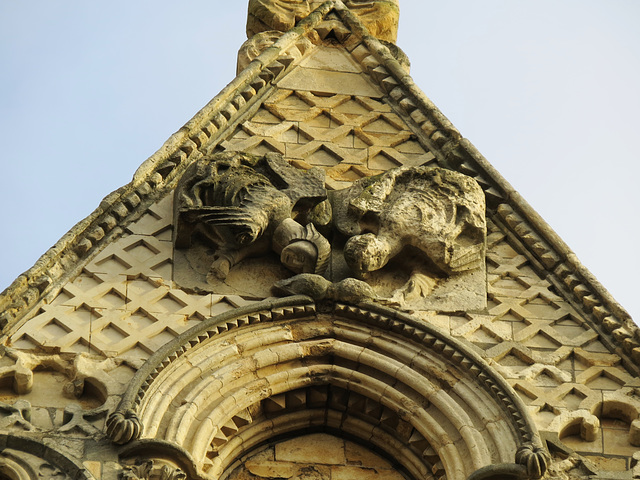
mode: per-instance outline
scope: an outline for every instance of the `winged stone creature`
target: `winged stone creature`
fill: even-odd
[[[176,225],[174,241],[176,248],[188,248],[195,237],[199,236],[216,248],[215,258],[209,270],[208,283],[224,280],[232,267],[247,257],[263,255],[272,250],[279,254],[284,265],[295,273],[323,273],[329,260],[330,244],[315,228],[308,218],[311,211],[326,200],[327,194],[324,185],[324,172],[319,169],[304,171],[293,168],[279,154],[268,154],[262,157],[236,152],[226,152],[198,160],[187,169],[176,189],[174,202]],[[297,222],[293,217],[300,219],[304,225]]]
[[[344,256],[347,264],[358,277],[365,278],[367,274],[381,269],[407,248],[419,254],[430,265],[428,275],[416,270],[403,290],[404,294],[425,296],[433,287],[435,278],[445,277],[479,268],[484,263],[486,230],[484,193],[475,180],[460,173],[436,167],[403,167],[390,170],[380,175],[359,180],[347,189],[331,193],[335,228],[348,238],[344,247]]]

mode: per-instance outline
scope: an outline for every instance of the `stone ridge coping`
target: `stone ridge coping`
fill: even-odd
[[[146,392],[163,370],[194,347],[220,334],[246,326],[264,322],[298,319],[317,315],[317,309],[311,298],[304,296],[292,296],[279,299],[263,301],[213,317],[185,332],[153,354],[138,371],[131,381],[118,406],[107,421],[107,434],[115,443],[124,444],[139,438],[142,433],[142,426],[137,416],[139,407]],[[407,314],[370,303],[362,303],[357,306],[338,303],[332,306],[330,311],[333,315],[354,320],[401,335],[436,352],[458,366],[472,378],[479,380],[484,389],[496,400],[506,414],[524,445],[543,446],[538,431],[522,400],[503,377],[499,374],[468,346]]]
[[[361,38],[368,51],[361,61],[372,77],[389,95],[417,128],[415,132],[444,167],[472,175],[483,186],[490,206],[495,209],[506,201],[522,215],[523,221],[540,237],[554,256],[563,260],[562,269],[556,271],[572,293],[580,298],[588,313],[594,313],[594,323],[603,327],[606,333],[613,333],[614,344],[622,344],[626,353],[633,356],[640,364],[640,329],[633,322],[630,316],[583,265],[569,248],[542,218],[457,129],[420,89],[383,43],[369,34],[365,26],[340,0],[329,0],[321,5],[258,57],[188,122],[165,142],[163,146],[139,167],[130,183],[108,195],[94,212],[74,226],[25,273],[19,276],[0,296],[0,327],[13,326],[40,300],[53,292],[58,284],[77,269],[79,261],[123,232],[122,225],[130,222],[174,181],[189,163],[198,158],[247,107],[247,102],[255,102],[272,82],[292,65],[278,62],[283,53],[315,28],[329,12],[335,10],[354,35]],[[376,57],[378,65],[365,65],[370,56]]]

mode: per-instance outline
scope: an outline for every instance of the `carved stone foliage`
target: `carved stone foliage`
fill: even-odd
[[[9,478],[13,480],[66,480],[70,477],[62,470],[33,455],[23,452],[15,451],[11,449],[6,449],[0,453],[0,478]]]
[[[352,301],[377,298],[392,304],[420,303],[434,294],[440,308],[463,305],[474,308],[484,306],[485,209],[483,192],[474,180],[459,173],[435,167],[403,167],[354,182],[348,189],[328,192],[324,185],[324,172],[320,169],[305,171],[294,168],[275,153],[261,157],[240,153],[226,152],[205,158],[193,164],[181,179],[175,194],[175,247],[182,252],[183,262],[177,261],[178,279],[182,286],[219,292],[227,288],[243,288],[249,276],[259,277],[252,284],[254,295],[275,285],[279,293],[308,295],[316,299],[333,298],[340,294]],[[341,282],[339,288],[332,287],[333,282]]]
[[[294,27],[297,22],[309,15],[312,11],[323,3],[322,1],[296,0],[250,0],[247,27],[247,34],[249,38],[259,33],[273,30],[283,32],[287,31]],[[385,41],[396,42],[399,16],[399,0],[345,0],[343,4],[359,17],[373,36]]]

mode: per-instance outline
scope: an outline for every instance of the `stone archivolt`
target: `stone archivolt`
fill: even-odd
[[[539,478],[544,470],[548,479],[591,478],[630,479],[639,472],[637,450],[640,446],[640,332],[626,313],[576,260],[575,256],[411,81],[405,56],[393,45],[396,2],[309,2],[252,0],[249,33],[259,32],[240,49],[238,77],[141,167],[130,184],[108,196],[93,214],[77,226],[0,296],[3,348],[0,360],[0,473],[11,478],[188,479],[327,475],[480,480]],[[247,237],[257,250],[240,254],[213,286],[206,278],[219,251],[237,252],[246,246],[233,232],[246,201],[188,203],[199,197],[175,195],[197,169],[190,187],[207,189],[217,160],[240,158],[257,188],[282,199],[281,209],[266,215],[260,235]],[[268,463],[286,440],[308,442],[309,429],[324,433],[326,442],[358,443],[385,457],[379,472],[338,462],[335,467]],[[405,231],[399,255],[384,254],[381,268],[366,269],[353,239],[392,236]],[[225,219],[210,231],[201,226],[184,249],[177,240],[187,229],[179,213],[193,207],[217,210],[209,219]],[[330,258],[292,270],[290,261],[310,253],[323,258],[320,236],[330,245]],[[437,185],[424,179],[437,172],[464,193],[439,195]],[[406,197],[432,206],[400,216]],[[290,187],[304,184],[317,190],[300,198]],[[106,434],[121,447],[106,447]],[[273,300],[272,295],[305,295]],[[415,219],[433,214],[430,223]]]
[[[248,309],[239,317],[229,315],[209,322],[152,358],[146,368],[138,372],[118,411],[137,410],[143,438],[161,439],[183,447],[206,474],[218,478],[234,461],[270,439],[314,429],[345,435],[374,446],[401,465],[412,478],[445,478],[463,478],[484,465],[513,462],[517,446],[540,441],[518,397],[473,353],[424,324],[390,311],[336,305],[334,313],[320,314],[302,298],[297,301],[282,299],[276,307]],[[476,374],[485,387],[478,391]],[[227,380],[232,371],[234,381]]]

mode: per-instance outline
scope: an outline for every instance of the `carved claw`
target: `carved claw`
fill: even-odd
[[[364,282],[353,278],[348,278],[336,283],[331,282],[319,275],[303,273],[278,282],[274,286],[274,290],[277,294],[292,295],[307,295],[317,301],[327,298],[340,301],[346,301],[355,303],[376,298],[376,294],[372,288]]]
[[[274,286],[274,290],[277,294],[286,295],[306,295],[316,300],[323,300],[327,295],[328,290],[331,283],[320,275],[304,273],[276,282]]]
[[[516,463],[525,466],[527,470],[527,474],[534,479],[539,479],[543,477],[546,472],[550,458],[548,454],[544,448],[530,444],[520,446],[516,454]]]
[[[124,412],[115,412],[110,415],[106,422],[107,436],[116,444],[122,445],[139,438],[142,432],[142,425],[135,412],[131,410]]]
[[[220,281],[224,281],[229,273],[231,267],[231,263],[227,259],[223,258],[217,258],[212,264],[208,274],[207,279],[208,283],[214,285],[220,282]]]

